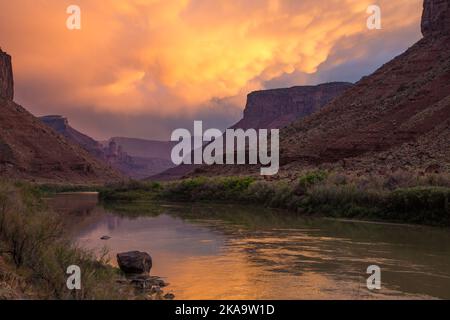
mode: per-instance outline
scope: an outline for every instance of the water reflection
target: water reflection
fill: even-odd
[[[55,202],[68,218],[72,234],[81,245],[91,249],[97,249],[107,245],[113,258],[119,251],[140,250],[149,252],[155,261],[152,273],[166,277],[171,284],[170,288],[179,299],[335,299],[420,298],[450,298],[450,234],[448,230],[434,228],[299,218],[282,211],[227,205],[183,205],[127,204],[98,206],[94,195],[59,195]],[[380,265],[382,272],[382,291],[370,292],[366,287],[366,268],[372,264]],[[104,234],[113,237],[108,241],[99,240]]]

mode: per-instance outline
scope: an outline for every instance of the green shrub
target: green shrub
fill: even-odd
[[[0,246],[2,250],[2,256],[10,261],[17,268],[17,272],[23,272],[26,276],[27,280],[35,289],[35,293],[39,298],[60,299],[114,299],[120,297],[120,292],[115,291],[117,277],[115,269],[107,266],[103,257],[99,262],[93,254],[75,247],[64,235],[62,219],[59,215],[47,209],[46,205],[36,195],[36,188],[25,185],[15,186],[0,181]],[[78,265],[82,271],[82,291],[68,291],[66,285],[67,276],[66,271],[69,265]]]
[[[316,184],[322,182],[326,180],[328,176],[328,173],[324,171],[316,170],[318,171],[313,171],[306,174],[299,178],[299,185],[305,188],[307,188]]]
[[[177,201],[210,201],[217,200],[240,201],[250,186],[254,181],[254,179],[249,177],[229,177],[213,179],[200,177],[201,178],[196,178],[183,180],[169,183],[164,186],[160,195],[161,198]]]
[[[414,187],[416,188],[399,189],[394,191],[389,195],[387,203],[387,212],[395,212],[400,221],[409,221],[417,223],[430,223],[449,224],[450,220],[450,207],[449,203],[450,199],[450,188],[440,187]]]

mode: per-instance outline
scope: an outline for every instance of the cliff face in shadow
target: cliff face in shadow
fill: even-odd
[[[284,127],[295,121],[305,117],[319,110],[328,103],[351,87],[351,83],[340,82],[336,83],[328,83],[315,86],[300,86],[289,88],[257,91],[249,94],[248,97],[243,119],[232,128],[250,129],[248,128],[261,129],[271,129]]]
[[[3,98],[7,100],[13,100],[14,96],[14,89],[13,74],[12,67],[11,56],[4,52],[0,49],[0,98]]]
[[[450,23],[449,19],[450,15],[450,2],[447,0],[424,0],[424,8],[421,26],[422,32],[425,37],[430,38],[448,35],[450,32]]]

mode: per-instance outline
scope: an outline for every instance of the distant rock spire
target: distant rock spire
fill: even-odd
[[[6,53],[2,51],[0,46],[0,97],[9,100],[13,100],[14,96],[14,89],[13,74],[12,69],[11,56]]]

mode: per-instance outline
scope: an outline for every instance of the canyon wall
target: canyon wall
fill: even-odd
[[[440,35],[450,34],[450,0],[424,0],[424,9],[422,19],[421,27],[424,37],[436,37]]]
[[[340,82],[328,83],[315,86],[299,86],[288,88],[265,90],[253,92],[248,95],[247,102],[244,112],[244,116],[242,120],[232,127],[246,129],[252,128],[257,129],[268,129],[281,128],[297,120],[312,114],[320,109],[352,86],[352,83]]]

